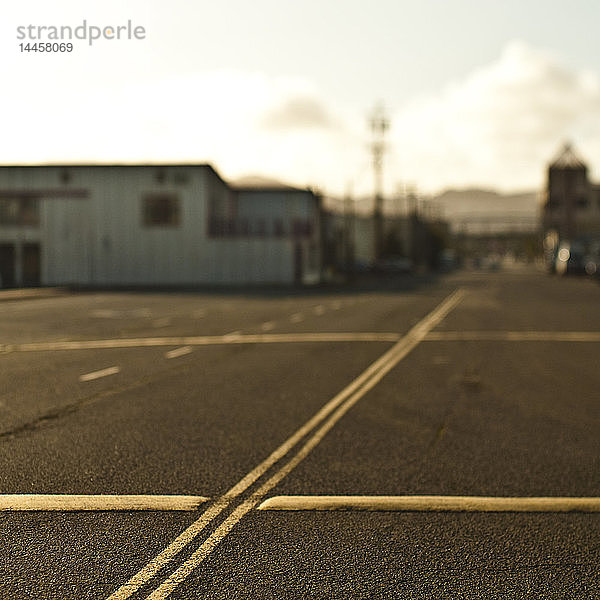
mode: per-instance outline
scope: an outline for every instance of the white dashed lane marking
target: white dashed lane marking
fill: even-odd
[[[276,325],[275,322],[271,321],[266,322],[262,323],[261,328],[264,331],[270,331],[274,329]]]
[[[290,320],[293,323],[298,323],[304,321],[304,315],[301,313],[296,313],[291,315]]]
[[[104,369],[88,373],[80,376],[79,379],[80,382],[85,382],[95,380],[104,377],[116,374],[120,372],[120,367],[116,366],[112,366]]]
[[[137,309],[129,310],[99,309],[94,310],[90,313],[92,317],[96,318],[111,319],[138,318],[148,318],[152,316],[152,314],[150,310],[146,308],[141,308]]]
[[[113,310],[109,309],[98,309],[91,312],[91,316],[95,318],[113,319],[122,318],[123,316],[122,311]]]
[[[149,318],[152,316],[152,312],[150,309],[146,308],[138,308],[140,309],[135,309],[131,311],[131,316],[137,318]]]
[[[165,358],[170,359],[177,358],[191,353],[193,349],[189,346],[186,346],[178,348],[169,351],[165,353]]]

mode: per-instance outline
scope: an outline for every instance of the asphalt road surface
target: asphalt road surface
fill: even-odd
[[[553,277],[526,269],[507,272],[461,272],[430,280],[391,279],[379,290],[372,286],[287,292],[110,292],[0,301],[0,599],[174,599],[600,598],[600,284],[586,279]],[[530,502],[541,497],[542,509]]]

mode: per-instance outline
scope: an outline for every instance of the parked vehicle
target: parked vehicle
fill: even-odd
[[[584,268],[587,275],[600,278],[600,240],[594,240],[589,245],[584,260]]]
[[[440,271],[444,272],[448,272],[452,271],[458,267],[459,263],[458,258],[455,251],[451,249],[444,249],[440,254],[439,259],[439,263],[438,267]]]
[[[555,265],[555,272],[560,275],[581,274],[586,274],[585,263],[585,246],[579,242],[562,242],[559,246],[556,254]]]
[[[406,274],[412,272],[414,267],[413,261],[409,258],[398,256],[391,256],[383,259],[377,262],[374,267],[374,271],[380,273],[387,273],[391,274],[400,273]]]

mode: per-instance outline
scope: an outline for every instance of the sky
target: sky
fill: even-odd
[[[388,121],[383,162],[384,192],[392,196],[408,186],[428,195],[449,188],[484,187],[506,192],[542,189],[548,163],[568,141],[588,164],[592,178],[600,179],[600,46],[597,42],[600,4],[597,0],[419,0],[220,0],[106,0],[100,3],[83,0],[22,0],[4,7],[0,26],[2,135],[0,163],[81,162],[209,162],[227,180],[257,174],[335,195],[371,193],[374,184],[369,121],[376,106],[382,106]],[[70,52],[27,52],[24,45],[51,41],[48,27],[76,27],[84,25]],[[141,35],[115,39],[117,28],[129,22]],[[90,41],[91,26],[109,36]]]

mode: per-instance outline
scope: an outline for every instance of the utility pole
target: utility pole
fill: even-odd
[[[352,188],[349,186],[343,202],[344,228],[344,260],[346,277],[350,282],[353,278],[354,274],[354,263],[355,259],[354,250],[354,241],[355,237],[354,228],[354,201],[352,195]]]
[[[373,215],[374,237],[374,257],[376,262],[382,258],[384,239],[383,204],[383,155],[385,151],[385,144],[384,140],[386,131],[389,129],[389,122],[386,117],[384,109],[382,105],[378,104],[375,108],[370,118],[370,125],[372,133],[372,143],[371,147],[372,153],[374,173],[374,210]]]

